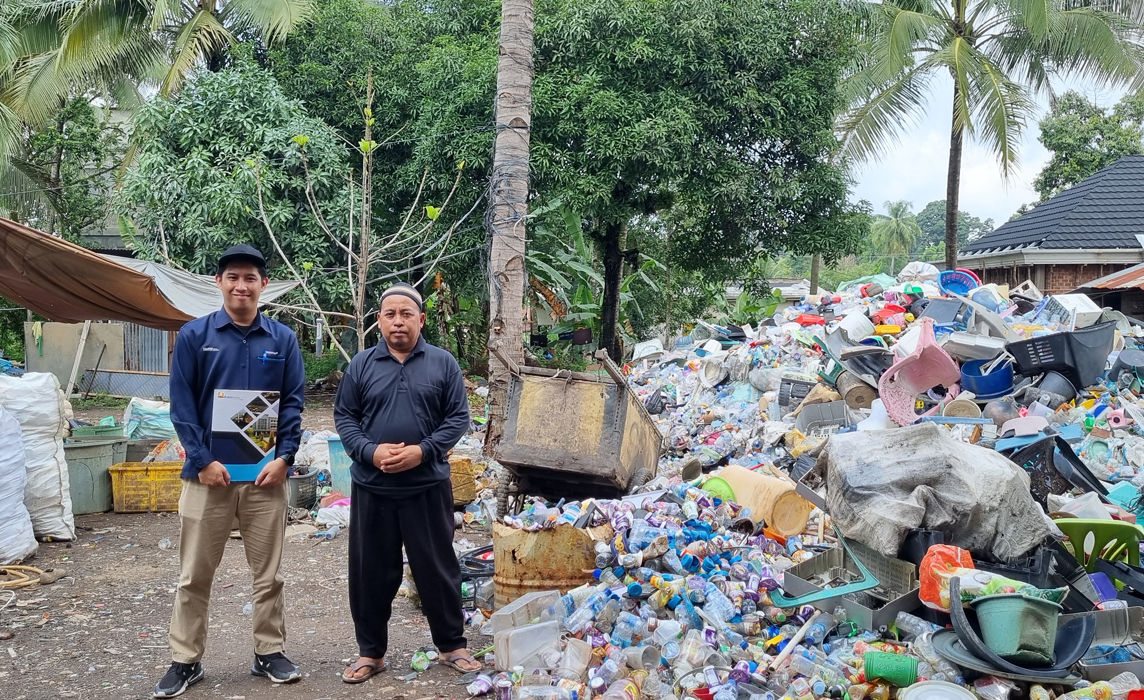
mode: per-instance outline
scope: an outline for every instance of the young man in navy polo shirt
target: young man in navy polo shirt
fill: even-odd
[[[268,281],[264,256],[246,244],[231,247],[219,260],[216,281],[224,299],[221,310],[185,324],[177,339],[170,371],[171,417],[186,454],[179,508],[181,528],[179,545],[180,575],[168,637],[173,663],[154,689],[154,698],[176,697],[204,677],[201,660],[206,646],[210,589],[235,517],[239,522],[246,558],[253,574],[253,629],[255,658],[250,672],[278,683],[296,682],[302,673],[283,653],[285,638],[283,579],[279,572],[287,511],[286,475],[300,444],[305,375],[297,338],[289,328],[258,313],[258,300]],[[267,396],[277,392],[279,401],[275,453],[253,482],[232,481],[228,470],[211,451],[212,411],[215,395],[223,390],[257,390]]]

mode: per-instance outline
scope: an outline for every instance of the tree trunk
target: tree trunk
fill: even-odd
[[[810,275],[810,294],[814,295],[818,294],[819,279],[821,262],[821,257],[818,254],[812,255]]]
[[[522,320],[524,299],[527,200],[529,189],[529,148],[532,98],[534,11],[533,0],[503,0],[499,48],[495,118],[496,131],[490,199],[489,235],[491,239],[489,263],[489,347],[497,346],[518,364],[523,364]],[[485,452],[491,454],[503,431],[502,423],[508,385],[508,371],[501,364],[490,359],[489,423],[486,431]]]
[[[603,247],[604,285],[603,297],[601,301],[601,329],[598,347],[606,350],[613,361],[619,362],[621,358],[621,348],[618,330],[620,295],[620,288],[623,282],[622,225],[617,223],[607,223],[602,240]]]
[[[956,269],[958,254],[958,235],[959,223],[958,219],[964,128],[957,124],[956,105],[960,97],[956,82],[954,88],[954,112],[951,124],[951,137],[948,169],[945,226],[945,241],[946,245],[945,258],[946,268],[950,270]]]

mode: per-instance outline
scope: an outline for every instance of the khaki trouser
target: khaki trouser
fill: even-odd
[[[279,571],[285,532],[287,501],[286,485],[259,488],[251,482],[233,483],[225,487],[208,487],[195,480],[184,479],[179,505],[181,528],[179,547],[181,572],[169,632],[169,643],[173,662],[194,663],[200,661],[204,653],[207,635],[209,599],[215,572],[222,558],[233,522],[237,516],[247,560],[253,575],[253,635],[256,654],[263,655],[283,651],[285,639],[283,579]]]

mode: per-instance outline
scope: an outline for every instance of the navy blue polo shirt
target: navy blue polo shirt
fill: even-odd
[[[276,455],[283,456],[297,453],[301,440],[301,417],[304,399],[305,370],[297,339],[292,329],[259,313],[252,326],[244,331],[235,325],[224,308],[214,313],[188,322],[181,330],[177,338],[171,364],[170,379],[171,413],[172,422],[186,452],[186,461],[181,474],[183,478],[198,478],[198,472],[215,459],[210,452],[210,430],[214,393],[220,389],[280,391]]]
[[[345,372],[335,400],[334,417],[339,436],[352,461],[351,475],[355,485],[387,497],[400,497],[414,494],[450,478],[447,454],[469,429],[470,417],[464,378],[455,358],[447,351],[429,344],[420,336],[413,349],[403,363],[393,356],[384,342],[356,355]],[[420,445],[424,458],[419,466],[394,474],[384,473],[373,464],[373,456],[380,443]]]

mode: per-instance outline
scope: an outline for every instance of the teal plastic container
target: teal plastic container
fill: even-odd
[[[1001,657],[1020,665],[1051,665],[1054,660],[1054,650],[1059,616],[1063,606],[1043,599],[1027,597],[1017,593],[984,596],[972,602],[986,645]]]
[[[346,451],[340,438],[330,438],[328,441],[333,490],[341,493],[346,496],[350,496],[352,483],[351,471],[352,460]]]
[[[73,514],[103,513],[113,509],[113,493],[109,469],[112,465],[125,462],[128,442],[126,437],[111,439],[86,439],[74,442],[64,442],[65,459],[68,467],[69,485]]]

